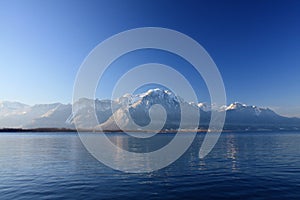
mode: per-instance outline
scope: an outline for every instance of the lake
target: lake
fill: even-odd
[[[223,133],[213,151],[202,160],[198,158],[199,149],[204,137],[202,133],[198,134],[190,149],[179,159],[169,166],[158,171],[144,174],[130,174],[114,170],[102,164],[90,155],[81,142],[77,133],[0,133],[0,200],[10,199],[125,199],[253,199],[300,199],[300,133],[295,132],[265,133]],[[146,148],[137,140],[132,139],[121,133],[108,134],[112,141],[117,140],[135,148]],[[155,144],[147,143],[150,149],[169,141],[173,138],[172,134],[160,134],[156,136]]]

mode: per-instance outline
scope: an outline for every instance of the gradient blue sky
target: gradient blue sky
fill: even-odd
[[[228,102],[239,101],[244,103],[270,107],[282,114],[290,116],[300,116],[300,1],[193,1],[78,1],[55,0],[29,1],[0,0],[0,100],[20,101],[28,104],[58,102],[71,103],[74,79],[83,60],[94,47],[102,41],[115,34],[133,28],[151,26],[170,28],[184,33],[195,39],[207,50],[217,65],[223,77],[227,94]],[[127,61],[131,58],[132,62],[126,62],[117,61],[122,65],[126,64],[131,65],[137,61],[135,60],[165,62],[176,65],[175,59],[167,59],[168,55],[162,52],[136,52],[138,57],[127,57]],[[108,73],[105,87],[113,84],[113,75]],[[116,66],[112,71],[118,71]],[[203,96],[203,102],[208,100]]]

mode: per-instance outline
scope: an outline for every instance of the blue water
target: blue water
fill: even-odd
[[[281,199],[300,199],[300,133],[224,133],[211,153],[203,160],[198,159],[198,151],[204,135],[199,134],[191,147],[181,158],[171,165],[161,170],[146,174],[129,174],[113,170],[105,166],[92,157],[83,146],[76,133],[0,133],[0,199],[121,199]],[[112,140],[125,141],[133,146],[139,146],[138,140],[131,140],[121,134],[109,134]],[[159,135],[157,141],[167,142],[174,136],[170,135]]]

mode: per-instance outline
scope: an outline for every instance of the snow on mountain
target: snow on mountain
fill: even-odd
[[[49,105],[41,106],[45,109],[43,113],[44,114],[39,115],[26,124],[23,125],[23,128],[54,128],[52,127],[59,128],[70,128],[74,126],[70,125],[69,126],[64,122],[67,120],[71,113],[72,108],[71,104],[66,104],[68,105],[62,104],[53,104],[55,105],[47,106]]]
[[[122,128],[129,129],[133,127],[129,117],[138,125],[142,127],[147,126],[151,121],[149,114],[150,108],[154,105],[159,104],[164,108],[167,114],[166,122],[164,128],[167,129],[174,129],[178,128],[180,120],[180,103],[183,109],[191,113],[196,112],[200,112],[200,121],[199,123],[201,127],[207,127],[210,120],[212,110],[219,112],[226,111],[227,117],[225,127],[229,127],[231,130],[241,126],[245,127],[254,126],[262,127],[263,126],[274,126],[278,127],[289,126],[300,126],[300,120],[287,118],[280,116],[268,108],[260,108],[256,106],[252,106],[236,102],[227,106],[224,105],[219,107],[213,104],[186,102],[180,97],[178,97],[168,90],[153,89],[141,94],[126,94],[114,101],[113,101],[115,109],[109,109],[109,115],[104,115],[106,120],[102,120],[97,127],[106,130],[118,130],[118,124],[122,124]],[[102,113],[97,113],[97,117],[103,115]],[[186,128],[190,127],[187,123]]]
[[[135,127],[130,119],[136,124],[142,127],[146,127],[151,121],[149,112],[157,117],[152,118],[152,123],[161,123],[161,110],[155,107],[157,104],[164,108],[166,115],[165,129],[173,129],[178,128],[181,117],[181,105],[185,113],[200,113],[200,121],[199,123],[201,127],[207,127],[209,123],[212,111],[226,111],[226,117],[225,128],[230,129],[235,129],[238,127],[275,127],[279,128],[286,127],[300,127],[300,119],[296,118],[289,118],[278,115],[273,111],[267,108],[262,108],[237,102],[231,104],[227,106],[217,107],[213,104],[187,102],[180,97],[178,97],[168,90],[156,89],[152,89],[140,94],[126,94],[115,100],[94,100],[83,98],[74,103],[73,108],[71,104],[63,104],[59,103],[49,104],[39,104],[32,106],[16,102],[8,102],[6,101],[0,102],[0,128],[6,127],[13,128],[41,128],[45,127],[50,128],[74,128],[75,121],[79,128],[89,128],[87,129],[99,128],[107,130],[118,130],[118,124],[128,129]],[[97,122],[93,121],[94,117],[92,115],[95,107]],[[188,122],[184,127],[189,128]],[[194,121],[191,117],[190,121]]]
[[[0,116],[2,116],[15,115],[19,114],[20,115],[24,114],[29,108],[31,106],[17,102],[1,101],[0,102]]]
[[[94,100],[83,98],[74,103],[73,112],[66,120],[66,124],[73,125],[76,123],[79,128],[94,128],[95,123],[93,119],[94,119],[94,116],[92,116],[93,112],[94,108],[95,109],[97,117],[98,123],[104,123],[108,118],[112,116],[113,112],[113,110],[116,110],[123,105],[123,102],[108,100],[97,100],[99,99]]]
[[[246,108],[248,106],[246,104],[238,103],[240,102],[236,102],[231,104],[225,109],[228,110],[234,110]]]
[[[28,105],[17,102],[4,101],[0,101],[0,109],[6,109],[4,108],[15,110],[21,109],[25,107],[28,107]]]
[[[176,96],[171,92],[167,90],[155,89],[151,89],[144,93],[135,95],[131,95],[127,94],[121,97],[118,101],[122,106],[117,110],[116,109],[115,115],[110,117],[107,121],[97,127],[106,130],[112,130],[116,129],[119,125],[126,129],[130,129],[133,127],[135,127],[130,119],[130,116],[136,125],[137,124],[141,128],[148,125],[150,122],[154,127],[158,124],[162,122],[159,120],[161,116],[161,110],[157,109],[153,109],[151,110],[153,117],[151,122],[149,114],[150,110],[154,105],[158,104],[162,106],[165,110],[166,114],[166,122],[164,128],[178,128],[180,120],[180,112],[181,114],[180,103],[185,108],[182,108],[192,114],[194,112],[199,112],[198,107],[186,102],[181,98]],[[182,126],[186,126],[187,129],[190,124],[182,124]],[[193,121],[192,119],[189,121]]]
[[[151,104],[151,100],[155,101],[159,100],[161,101],[168,100],[170,104],[171,103],[176,102],[183,101],[180,97],[176,97],[173,93],[167,90],[163,90],[158,88],[154,88],[156,89],[151,89],[143,93],[139,94],[126,94],[119,98],[117,101],[124,106],[125,105],[132,105],[140,102],[144,100],[143,99],[147,98],[148,104]]]
[[[32,106],[16,102],[6,102],[1,104],[0,115],[0,127],[19,128],[25,127],[26,125],[30,123],[35,119],[42,116],[50,110],[54,108],[58,105],[58,103],[54,104],[39,104]]]
[[[269,109],[265,108],[260,108],[256,106],[251,106],[237,102],[233,103],[228,106],[227,106],[225,110],[228,111],[234,111],[232,110],[240,112],[243,111],[247,111],[252,113],[256,115],[257,116],[258,116],[263,112]]]
[[[205,103],[198,103],[197,106],[202,110],[206,112],[207,112],[211,111],[212,107],[211,109],[211,106],[210,106]]]
[[[108,130],[116,129],[117,124],[121,124],[123,128],[129,129],[135,125],[130,119],[129,114],[133,120],[136,124],[140,126],[144,126],[150,123],[149,110],[153,105],[158,104],[162,105],[166,109],[171,113],[173,113],[173,117],[178,112],[180,108],[179,106],[179,102],[175,95],[170,92],[166,90],[156,89],[151,89],[146,92],[141,94],[132,95],[130,94],[126,94],[117,100],[120,106],[119,108],[114,111],[115,115],[110,117],[107,121],[97,127]],[[179,120],[173,118],[174,122]]]
[[[236,102],[226,107],[226,119],[225,126],[229,129],[239,129],[237,128],[246,129],[265,129],[263,130],[272,129],[280,130],[283,129],[292,129],[300,127],[300,119],[283,117],[268,108],[261,108],[256,106],[252,106]]]
[[[27,113],[30,108],[30,106],[28,105],[16,102],[15,102],[4,101],[0,102],[0,127],[21,127],[21,126],[26,120],[25,118],[24,120],[24,115]]]

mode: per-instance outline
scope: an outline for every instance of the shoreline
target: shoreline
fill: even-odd
[[[130,132],[151,133],[156,132],[158,131],[156,130],[102,130],[86,129],[82,129],[76,130],[78,129],[58,128],[32,128],[28,129],[18,128],[2,128],[1,130],[0,128],[0,133],[9,132],[14,133],[18,133],[18,132],[22,133],[31,132],[54,132],[58,133],[63,132],[68,132],[95,133],[104,133],[108,134],[113,133]],[[298,129],[265,129],[249,130],[234,129],[230,130],[222,130],[222,133],[232,133],[237,132],[244,133],[259,132],[263,133],[270,132],[300,132],[300,130]],[[204,133],[209,132],[213,133],[215,131],[209,131],[206,129],[200,129],[194,130],[188,129],[184,129],[182,130],[161,130],[157,132],[159,133],[173,133],[175,134],[179,132],[184,133],[195,132],[200,133]]]

